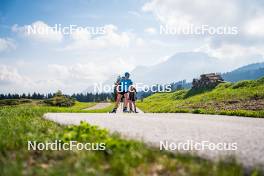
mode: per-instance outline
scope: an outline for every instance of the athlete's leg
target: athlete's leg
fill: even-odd
[[[135,101],[132,101],[134,109],[134,112],[137,113],[136,106],[136,105]]]
[[[133,111],[132,101],[130,99],[129,101],[129,107],[130,111]]]
[[[128,101],[128,93],[125,93],[124,96],[124,108],[122,109],[127,109]]]
[[[111,112],[112,113],[116,113],[118,107],[121,100],[122,95],[118,93],[117,92],[116,103],[115,101],[115,106]]]
[[[116,110],[117,109],[121,100],[122,95],[118,93],[117,96],[115,106]]]

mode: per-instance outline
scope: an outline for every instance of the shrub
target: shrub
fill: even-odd
[[[188,91],[184,96],[184,99],[197,95],[212,91],[214,88],[215,87],[212,87],[208,88],[193,88],[189,90]]]
[[[3,99],[5,100],[0,100],[0,106],[9,106],[22,104],[26,103],[30,103],[33,101],[26,99]]]
[[[200,109],[196,109],[191,112],[195,114],[200,114],[201,112],[201,110]]]
[[[186,96],[187,90],[178,90],[180,91],[176,91],[173,96],[173,99],[177,100],[184,99],[185,94]]]
[[[0,100],[0,106],[11,105],[18,105],[19,103],[19,101],[15,99],[8,99],[4,100]]]
[[[223,89],[231,87],[233,84],[234,83],[228,82],[224,83],[220,83],[217,87],[216,85],[216,89]]]
[[[45,103],[52,106],[67,107],[73,106],[75,104],[75,100],[74,98],[63,95],[62,95],[61,91],[58,91],[55,95],[55,96],[49,99],[45,100],[44,99],[44,103]]]
[[[264,77],[261,78],[256,81],[256,83],[259,85],[263,85],[264,83]]]
[[[243,80],[245,81],[240,81],[234,84],[232,87],[234,89],[246,87],[252,86],[253,85],[253,81],[247,80]]]
[[[67,141],[76,140],[82,142],[86,141],[95,142],[101,141],[106,139],[109,137],[108,132],[107,130],[103,129],[101,129],[97,126],[93,126],[87,123],[82,121],[79,126],[70,126],[66,128],[62,137],[63,141]]]

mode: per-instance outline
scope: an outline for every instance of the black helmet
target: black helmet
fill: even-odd
[[[125,72],[125,77],[129,78],[130,74],[127,72]]]

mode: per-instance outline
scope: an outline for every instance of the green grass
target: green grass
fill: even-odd
[[[238,164],[232,159],[219,162],[213,162],[193,156],[185,154],[174,154],[160,151],[154,148],[149,147],[141,142],[130,140],[125,140],[116,134],[111,134],[106,130],[84,123],[79,126],[62,126],[42,118],[43,114],[47,112],[83,112],[82,107],[87,106],[81,103],[69,108],[61,108],[42,106],[31,106],[25,105],[0,107],[0,175],[119,175],[187,175],[203,176],[206,175],[224,175],[228,176],[241,175],[245,175],[245,171],[242,166]],[[52,142],[57,139],[65,141],[70,140],[76,140],[80,142],[106,142],[106,151],[27,151],[27,141]],[[258,170],[252,170],[250,174],[261,175]]]
[[[97,104],[96,102],[80,102],[76,101],[74,106],[70,107],[61,107],[45,106],[48,107],[51,111],[52,112],[56,111],[55,112],[59,111],[60,112],[74,112],[91,113],[103,113],[110,112],[114,106],[114,104],[112,104],[109,106],[101,109],[91,110],[86,110],[84,109],[89,108]]]
[[[83,109],[88,108],[93,106],[97,103],[90,102],[86,103],[88,102],[80,102],[76,101],[74,106],[68,107],[62,107],[50,106],[43,104],[45,105],[41,104],[39,105],[38,103],[34,105],[30,104],[27,104],[28,107],[32,107],[32,109],[36,109],[36,110],[44,108],[50,112],[70,112],[74,113],[74,112],[78,113],[76,112],[80,112],[84,113],[89,111]],[[22,105],[22,107],[25,107],[25,105]]]
[[[0,106],[9,106],[23,104],[32,103],[32,100],[28,99],[2,99],[4,100],[0,100]]]
[[[146,112],[157,112],[161,113],[172,112],[180,112],[199,113],[212,114],[235,115],[241,116],[260,117],[264,117],[264,78],[254,81],[243,81],[236,83],[223,83],[219,85],[214,89],[184,90],[168,93],[157,93],[151,96],[146,98],[143,102],[138,102],[137,104],[139,108]]]

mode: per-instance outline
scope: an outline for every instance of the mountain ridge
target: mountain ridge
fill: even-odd
[[[222,76],[223,77],[225,81],[231,82],[235,82],[243,80],[253,80],[258,79],[264,76],[264,62],[259,62],[261,63],[255,63],[246,65],[238,68],[230,72],[223,73]]]

